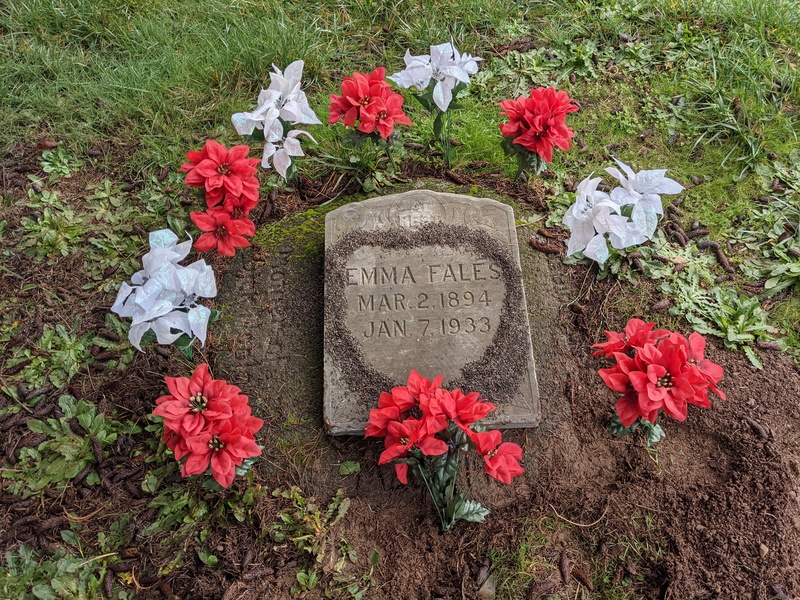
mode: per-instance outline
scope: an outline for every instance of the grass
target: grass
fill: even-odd
[[[288,0],[209,0],[201,4],[164,0],[18,0],[0,6],[0,145],[11,165],[21,153],[43,170],[0,200],[0,242],[3,258],[26,258],[0,268],[13,284],[0,303],[0,342],[4,349],[2,393],[10,399],[3,414],[35,412],[42,396],[27,396],[36,388],[52,385],[68,405],[67,386],[102,381],[134,360],[122,323],[113,319],[98,322],[37,274],[57,270],[68,260],[84,266],[80,285],[107,300],[138,266],[148,230],[168,226],[180,231],[189,223],[181,176],[174,173],[187,151],[212,134],[228,145],[240,141],[230,125],[230,114],[250,108],[273,67],[303,58],[308,97],[320,118],[344,76],[383,64],[389,72],[400,69],[406,47],[416,54],[452,36],[460,49],[484,57],[462,109],[454,114],[452,168],[473,173],[481,162],[511,178],[516,167],[500,150],[498,102],[542,85],[557,85],[579,101],[583,110],[569,117],[580,142],[568,153],[557,153],[547,185],[554,192],[548,217],[553,224],[574,197],[564,190],[592,172],[602,172],[615,155],[636,168],[665,168],[679,181],[703,180],[684,193],[685,223],[700,220],[713,240],[735,242],[734,267],[772,246],[783,232],[800,224],[800,162],[791,158],[798,151],[800,11],[792,0],[505,0],[433,0],[422,5],[383,0]],[[104,411],[108,431],[129,431],[138,453],[148,460],[143,483],[146,545],[165,572],[192,570],[184,545],[209,523],[225,528],[225,511],[180,483],[165,482],[176,470],[154,441],[158,427],[120,407],[119,412]],[[112,551],[107,543],[88,535],[49,557],[26,545],[7,557],[1,570],[23,586],[4,588],[10,597],[39,584],[64,593],[96,593],[107,581],[105,567],[120,558],[93,559]],[[529,524],[513,538],[512,549],[491,551],[500,597],[513,597],[558,567],[544,557],[565,526],[545,518]],[[75,474],[69,469],[45,480],[38,475],[61,452],[76,451],[87,467],[99,461],[58,418],[42,441],[19,455],[11,478],[19,495],[62,491]],[[602,598],[630,598],[641,582],[614,582],[617,565],[631,558],[658,561],[664,551],[650,525],[635,519],[628,534],[617,537],[610,554],[594,559],[591,576]],[[354,168],[341,125],[313,127],[318,146],[309,145],[300,171],[311,180],[324,181],[336,167]],[[323,215],[337,203],[261,228],[255,240],[273,249],[291,236],[299,238],[303,257],[320,252]],[[800,350],[800,303],[795,292],[769,299],[770,318],[795,356]],[[608,308],[624,316],[648,315],[656,283],[632,285],[622,279]],[[409,97],[406,106],[415,126],[402,131],[404,141],[429,145],[434,118]],[[288,433],[278,444],[297,468],[308,468],[308,458]],[[224,502],[248,526],[254,500],[232,496]],[[60,140],[62,144],[35,157],[29,151],[42,137]],[[723,272],[715,265],[686,253],[711,280]],[[689,327],[680,315],[652,315],[671,328]],[[124,598],[132,581],[113,576],[115,597]],[[377,158],[356,155],[357,167],[368,173]],[[727,286],[740,291],[747,278],[738,272]],[[101,373],[96,354],[115,353]],[[429,161],[420,150],[404,149],[405,157]],[[16,435],[29,433],[22,419]],[[71,526],[60,537],[73,541]],[[29,343],[22,334],[34,323]],[[774,177],[788,190],[774,189]],[[174,172],[160,177],[164,165]]]

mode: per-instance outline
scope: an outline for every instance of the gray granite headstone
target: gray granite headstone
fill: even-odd
[[[380,392],[405,383],[412,368],[429,378],[445,374],[444,387],[479,392],[499,407],[482,422],[497,428],[532,427],[539,425],[539,399],[512,207],[493,200],[421,190],[348,204],[326,215],[325,264],[324,409],[325,424],[330,434],[362,434],[370,409],[376,406]]]

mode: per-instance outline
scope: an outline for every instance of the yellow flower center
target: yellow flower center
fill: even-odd
[[[200,392],[193,396],[189,397],[189,403],[192,408],[192,412],[197,413],[207,409],[208,405],[208,399]]]

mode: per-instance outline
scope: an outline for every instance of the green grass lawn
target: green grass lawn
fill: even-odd
[[[82,289],[96,291],[108,305],[120,283],[137,269],[149,229],[188,224],[179,167],[189,148],[199,148],[210,134],[226,144],[241,143],[229,120],[232,113],[251,109],[272,68],[304,59],[306,91],[316,113],[325,124],[330,93],[339,93],[342,77],[384,64],[389,74],[402,69],[406,47],[416,55],[453,37],[459,49],[484,58],[453,120],[453,169],[464,172],[499,170],[511,179],[515,164],[501,150],[499,101],[525,94],[533,87],[554,85],[578,101],[582,109],[568,120],[578,136],[571,151],[557,153],[547,181],[548,223],[557,226],[579,180],[612,164],[612,155],[639,169],[669,168],[669,175],[687,186],[680,208],[685,229],[697,220],[726,253],[735,271],[727,276],[710,251],[680,247],[669,237],[643,252],[654,296],[643,297],[624,253],[605,275],[623,280],[613,306],[621,315],[669,318],[725,338],[728,346],[757,357],[760,343],[776,341],[795,359],[800,353],[800,258],[784,250],[800,248],[800,11],[795,0],[544,0],[540,1],[432,0],[423,5],[399,0],[210,0],[200,3],[172,0],[17,0],[0,4],[0,144],[7,167],[24,160],[40,162],[47,176],[32,174],[23,186],[11,186],[0,198],[0,249],[4,260],[25,255],[31,269],[54,270],[69,261],[80,266]],[[47,317],[39,338],[27,345],[19,337],[32,315],[24,306],[36,285],[0,262],[0,272],[18,287],[0,297],[0,344],[4,349],[0,388],[9,399],[0,415],[35,411],[36,399],[19,392],[53,385],[67,395],[68,385],[85,375],[93,345],[119,352],[112,369],[123,369],[133,355],[125,340],[125,325],[111,318],[93,331],[80,326],[85,315],[61,296],[49,297],[36,318]],[[74,546],[75,521],[62,537],[71,549],[58,560],[41,561],[30,547],[8,557],[0,570],[0,592],[22,595],[38,584],[41,598],[55,598],[51,581],[58,580],[89,596],[104,583],[83,557],[109,556],[97,564],[112,564],[125,524],[119,519],[108,523],[110,533],[86,547]],[[157,505],[146,532],[162,541],[175,527],[199,540],[212,509],[189,497],[182,486],[162,487],[164,456],[147,483]],[[342,125],[309,128],[319,143],[305,145],[308,157],[298,162],[302,176],[321,181],[352,164]],[[77,476],[71,472],[42,474],[68,432],[59,424],[40,447],[39,468],[3,471],[14,483],[3,492],[37,497]],[[413,128],[403,128],[403,141],[427,145],[432,139],[433,117],[406,94]],[[515,569],[537,560],[520,552],[497,554],[504,593],[514,594],[531,579],[514,580]],[[124,416],[103,425],[103,432],[148,437],[143,421]],[[609,566],[601,564],[593,576],[607,598],[628,597],[628,590],[609,590],[600,582]],[[439,159],[413,147],[402,150],[407,158],[440,166]],[[651,257],[656,252],[687,267],[673,273]],[[673,316],[657,315],[650,306],[662,297],[669,300]],[[34,149],[41,138],[62,142],[42,157]],[[86,445],[69,449],[88,465],[95,459]],[[229,500],[244,515],[254,498]],[[771,296],[769,282],[789,282],[785,291]],[[117,581],[114,597],[127,597]],[[261,181],[280,184],[272,172]],[[146,454],[155,456],[155,446],[144,444]]]

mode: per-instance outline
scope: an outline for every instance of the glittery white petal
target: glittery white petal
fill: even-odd
[[[575,220],[571,229],[571,235],[567,243],[568,246],[567,251],[568,256],[581,251],[585,248],[588,243],[596,234],[594,227],[590,218],[583,217]]]
[[[129,330],[128,337],[130,342],[137,350],[142,351],[141,346],[140,348],[141,339],[146,332],[151,328],[149,323],[143,323],[138,325],[132,325]]]
[[[160,248],[172,248],[178,241],[178,237],[174,232],[169,229],[164,229],[155,231],[149,233],[149,242],[151,249]]]
[[[288,168],[291,164],[291,159],[288,152],[285,149],[281,148],[273,155],[273,167],[285,180]]]
[[[147,330],[152,329],[160,344],[173,343],[183,332],[191,336],[193,331],[187,311],[192,311],[194,323],[205,338],[202,320],[208,308],[194,304],[197,297],[214,297],[217,293],[213,269],[201,259],[186,267],[178,263],[188,254],[192,240],[177,244],[178,237],[169,230],[161,230],[150,234],[151,249],[142,259],[144,268],[132,277],[135,287],[123,282],[112,310],[121,316],[132,318],[129,339],[136,348],[140,349],[141,338]]]
[[[159,344],[165,345],[173,343],[183,334],[191,335],[191,330],[186,313],[175,311],[159,318],[152,323],[151,328],[155,334]]]
[[[197,337],[203,346],[206,339],[208,322],[211,312],[206,306],[198,305],[188,311],[188,319],[193,335]]]
[[[195,281],[193,292],[197,297],[211,298],[215,297],[217,293],[216,281],[212,267],[208,265],[201,259],[190,265],[186,268],[197,271],[198,275]]]
[[[128,297],[133,291],[133,289],[130,285],[123,281],[119,290],[115,301],[110,310],[115,313],[120,314],[125,301]]]
[[[610,252],[605,238],[603,234],[598,234],[590,240],[583,252],[585,256],[597,262],[602,266],[606,261],[610,255]]]
[[[271,142],[267,142],[264,147],[261,164],[262,168],[267,169],[271,168],[269,163],[269,159],[275,154],[277,149],[275,145]]]
[[[610,198],[616,203],[621,206],[630,205],[635,205],[640,200],[641,196],[637,192],[621,187],[616,187],[611,191]]]
[[[651,239],[657,227],[658,220],[658,216],[654,209],[649,205],[642,203],[638,203],[633,209],[631,216],[632,221],[647,239]]]
[[[433,91],[433,99],[438,108],[443,112],[445,112],[452,100],[452,90],[455,84],[454,80],[452,83],[446,81],[437,81]]]
[[[231,116],[231,120],[234,127],[238,134],[244,136],[252,134],[256,127],[257,121],[251,117],[251,113],[236,113]]]

